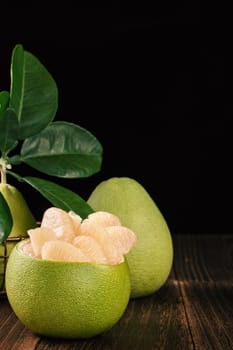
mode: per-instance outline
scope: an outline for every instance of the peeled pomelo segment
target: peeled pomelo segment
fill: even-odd
[[[85,262],[89,261],[88,257],[78,248],[73,245],[73,244],[63,241],[57,240],[53,241],[49,241],[45,242],[42,248],[41,253],[42,259],[51,260],[61,261],[80,262]]]
[[[118,253],[112,245],[110,237],[105,229],[105,227],[103,227],[97,224],[93,221],[88,218],[88,219],[83,220],[83,221],[80,227],[80,234],[89,236],[93,238],[99,243],[102,248],[107,259],[107,263],[113,264],[121,262],[123,258],[122,256],[118,257]]]
[[[112,244],[118,252],[118,253],[123,255],[129,252],[130,250],[136,242],[137,241],[137,237],[134,232],[130,229],[126,227],[122,226],[110,226],[105,228],[107,232]]]
[[[123,252],[128,251],[135,242],[136,238],[132,231],[125,230],[122,226],[115,226],[115,229],[112,229],[112,233],[108,232],[108,227],[104,227],[97,224],[93,221],[88,218],[83,221],[80,227],[80,231],[82,235],[92,236],[101,246],[103,250],[109,264],[117,264],[123,262],[124,260]],[[123,245],[127,243],[126,248],[123,248]],[[125,233],[126,237],[122,238]],[[116,233],[119,232],[119,234]]]
[[[124,254],[128,253],[133,246],[136,242],[137,238],[133,231],[123,226],[110,226],[105,228],[105,230],[107,237],[106,241],[108,242],[105,248],[105,251],[108,257],[108,261],[112,264],[116,264],[122,262],[124,259]]]
[[[97,224],[105,227],[108,226],[114,226],[121,225],[121,222],[119,218],[115,215],[111,213],[103,211],[97,211],[99,212],[95,212],[88,215],[88,219]]]
[[[81,250],[88,258],[90,262],[101,263],[106,263],[107,261],[106,257],[103,250],[98,242],[93,237],[84,235],[79,235],[75,239],[74,238],[73,245]]]
[[[28,230],[28,234],[30,238],[33,251],[35,256],[39,256],[41,254],[41,250],[43,245],[46,241],[55,240],[57,239],[56,236],[55,232],[51,229],[46,227],[36,227],[38,228],[30,229]]]
[[[80,235],[84,235],[89,236],[93,238],[103,247],[108,243],[108,238],[107,233],[105,229],[105,227],[101,226],[93,221],[89,219],[84,219],[80,227]]]
[[[79,230],[82,220],[81,216],[80,216],[73,211],[69,211],[68,214],[72,220],[74,227],[75,234],[78,234],[79,232]]]
[[[75,226],[73,220],[69,214],[68,216],[68,213],[62,209],[54,207],[49,207],[44,213],[41,224],[41,227],[51,228],[55,231],[57,239],[64,240],[62,241],[70,242],[74,239],[75,235]]]
[[[32,257],[37,257],[35,253],[34,252],[31,242],[27,240],[27,241],[22,243],[20,247],[21,250],[26,254]]]

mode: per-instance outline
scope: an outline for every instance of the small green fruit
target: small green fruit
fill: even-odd
[[[36,226],[36,221],[27,204],[24,198],[19,190],[13,186],[8,184],[0,184],[0,191],[5,199],[10,209],[13,220],[13,226],[11,231],[10,236],[20,236],[18,235],[26,236],[28,229]]]
[[[130,271],[131,279],[131,297],[133,298],[145,296],[151,294],[159,289],[166,281],[171,271],[173,260],[173,244],[171,234],[169,228],[165,219],[154,201],[142,185],[132,178],[124,177],[114,177],[100,183],[91,194],[87,202],[96,211],[107,211],[117,215],[120,219],[123,225],[133,230],[137,236],[138,240],[136,244],[126,256]]]
[[[20,236],[27,237],[27,230],[31,228],[36,227],[36,220],[30,210],[24,198],[19,190],[12,185],[0,183],[0,191],[7,203],[11,212],[12,217],[13,221],[13,226],[11,231],[9,237],[16,237]],[[0,290],[3,289],[4,277],[4,271],[5,259],[2,258],[5,254],[5,248],[3,244],[0,244]],[[11,241],[7,241],[6,246],[7,244],[7,256],[9,256],[16,243],[17,242]]]

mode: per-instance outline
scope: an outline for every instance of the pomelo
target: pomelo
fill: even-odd
[[[87,201],[90,206],[96,211],[106,211],[118,216],[122,224],[132,230],[136,235],[138,239],[136,243],[126,256],[130,271],[131,279],[131,297],[133,298],[145,296],[153,293],[162,287],[166,281],[172,268],[173,258],[173,245],[171,233],[167,223],[164,217],[155,202],[143,186],[139,182],[132,178],[126,177],[114,177],[101,182],[92,192]]]
[[[98,212],[82,221],[73,213],[54,207],[45,210],[40,227],[28,230],[29,238],[17,244],[9,257],[6,272],[6,290],[9,301],[18,318],[30,329],[35,333],[51,337],[74,338],[88,338],[109,330],[122,316],[127,306],[130,296],[130,276],[127,262],[124,258],[124,254],[128,252],[136,242],[136,235],[129,229],[121,225],[119,219],[106,212]],[[111,250],[112,256],[108,254]]]
[[[127,306],[130,295],[130,279],[128,267],[126,261],[116,265],[98,264],[86,262],[73,262],[46,260],[35,258],[25,253],[22,249],[23,245],[27,245],[28,238],[16,244],[9,258],[6,271],[6,288],[8,299],[15,313],[21,322],[33,332],[37,334],[51,337],[74,338],[88,338],[97,335],[110,329],[122,316]],[[62,243],[59,239],[56,242]]]
[[[0,257],[3,257],[5,254],[5,247],[7,250],[7,256],[9,256],[17,241],[17,237],[27,237],[27,231],[29,228],[36,227],[37,223],[35,218],[30,209],[26,201],[20,191],[15,187],[9,184],[0,183],[0,190],[10,209],[13,221],[13,226],[9,236],[9,240],[6,241],[6,247],[2,244],[0,244]],[[0,258],[0,290],[4,291],[4,270],[7,259]],[[14,241],[13,237],[16,237],[16,240]]]

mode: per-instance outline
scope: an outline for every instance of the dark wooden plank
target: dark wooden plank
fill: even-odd
[[[176,255],[174,263],[174,270],[183,300],[189,327],[192,337],[195,349],[225,349],[233,349],[233,302],[233,284],[232,259],[233,237],[229,236],[200,236],[196,235],[194,240],[192,236],[181,237],[176,235],[174,242]]]
[[[197,281],[232,281],[233,275],[233,235],[194,235],[174,235],[175,254],[175,258],[174,258],[176,270],[179,274],[179,278]]]
[[[13,313],[10,314],[5,322],[0,348],[7,349],[28,349],[33,350],[78,349],[93,349],[97,350],[104,349],[123,349],[179,349],[184,348],[188,350],[193,349],[190,335],[187,326],[183,304],[176,281],[172,273],[166,284],[156,293],[150,296],[143,298],[131,300],[123,317],[113,328],[104,334],[87,340],[73,340],[51,339],[43,337],[40,338],[33,334],[23,326]],[[6,300],[4,303],[6,308]]]
[[[232,303],[233,297],[233,236],[209,236],[197,235],[193,236],[187,235],[181,236],[174,236],[174,248],[175,253],[173,269],[167,282],[157,293],[144,298],[131,300],[123,317],[111,330],[97,337],[87,340],[68,340],[41,338],[33,334],[21,324],[10,308],[6,299],[0,299],[0,349],[9,350],[7,349],[54,350],[78,349],[86,350],[143,349],[147,350],[194,349],[222,349],[226,350],[233,349],[233,307]]]

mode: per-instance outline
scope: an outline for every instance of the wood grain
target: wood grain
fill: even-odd
[[[35,335],[22,325],[11,309],[6,298],[0,298],[0,349],[8,350],[64,350],[68,349],[93,350],[137,349],[144,350],[164,350],[176,349],[183,350],[199,349],[204,350],[215,349],[233,350],[233,236],[225,235],[175,235],[174,240],[174,251],[175,251],[173,268],[167,281],[163,287],[151,296],[131,300],[121,320],[109,331],[97,337],[85,340],[75,340],[51,339]]]

